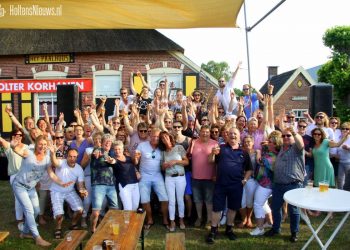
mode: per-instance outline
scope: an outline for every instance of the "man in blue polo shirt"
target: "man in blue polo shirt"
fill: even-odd
[[[234,240],[238,237],[232,231],[236,210],[241,209],[241,204],[243,188],[252,173],[252,165],[250,159],[249,154],[240,149],[240,132],[235,128],[230,128],[227,144],[212,149],[212,153],[208,156],[211,162],[216,162],[217,166],[217,175],[214,193],[211,231],[207,237],[206,242],[209,244],[213,244],[215,240],[218,230],[218,224],[220,220],[221,214],[225,207],[226,200],[227,198],[227,205],[228,209],[227,216],[227,222],[225,234],[227,235],[230,240]]]

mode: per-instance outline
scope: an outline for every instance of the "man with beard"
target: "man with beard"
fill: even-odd
[[[249,154],[241,149],[239,145],[240,139],[240,132],[235,128],[230,128],[228,136],[228,142],[224,145],[212,148],[212,152],[209,156],[209,162],[216,162],[217,166],[217,175],[214,192],[213,201],[213,206],[211,230],[205,241],[209,244],[214,244],[216,236],[218,232],[218,226],[221,216],[221,214],[225,207],[226,200],[227,198],[227,205],[228,209],[227,216],[227,223],[225,233],[230,240],[236,240],[237,236],[233,233],[232,229],[236,213],[241,207],[243,188],[252,173],[252,165],[250,159]]]

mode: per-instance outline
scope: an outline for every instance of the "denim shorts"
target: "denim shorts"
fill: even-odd
[[[118,209],[118,198],[115,186],[101,185],[93,185],[91,188],[92,210],[101,210],[103,201],[106,196],[108,203],[108,207],[112,209]]]
[[[213,199],[214,186],[214,182],[211,180],[204,180],[192,179],[192,186],[193,198],[194,202],[203,202],[212,203]]]
[[[141,203],[143,204],[151,202],[150,201],[150,197],[152,187],[157,196],[159,201],[168,201],[168,198],[165,186],[164,180],[160,178],[156,178],[153,180],[142,180],[139,182],[139,186],[141,199]]]

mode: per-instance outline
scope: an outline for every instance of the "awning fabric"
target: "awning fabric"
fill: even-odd
[[[241,7],[243,0],[92,0],[24,0],[20,1],[12,0],[2,0],[0,3],[0,28],[21,29],[146,29],[169,28],[222,27],[236,27],[236,19]]]

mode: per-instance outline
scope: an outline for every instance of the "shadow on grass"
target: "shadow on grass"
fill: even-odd
[[[303,221],[300,225],[299,241],[295,243],[289,243],[289,223],[287,222],[282,224],[282,234],[271,238],[263,237],[253,237],[249,235],[250,229],[233,229],[239,238],[235,241],[228,240],[224,234],[224,227],[220,228],[218,237],[214,245],[209,245],[204,242],[208,231],[202,228],[187,227],[185,231],[177,228],[177,232],[184,231],[186,236],[186,248],[191,250],[216,249],[233,249],[252,250],[256,249],[263,250],[288,250],[301,249],[312,233]],[[10,236],[2,243],[0,243],[0,249],[17,250],[35,250],[39,249],[31,239],[20,239],[14,212],[14,197],[8,181],[0,181],[0,193],[1,197],[0,204],[0,231],[10,231]],[[165,248],[165,238],[167,231],[161,224],[161,216],[155,216],[155,220],[156,224],[151,228],[145,238],[145,249],[152,249],[156,250]],[[348,235],[350,228],[349,222],[346,222],[339,233],[330,245],[329,249],[344,250],[350,249],[350,239]],[[52,219],[44,226],[39,226],[39,231],[42,237],[52,243],[52,247],[44,249],[52,249],[59,244],[60,240],[53,240],[54,222]],[[344,214],[342,213],[337,213],[331,221],[327,224],[319,235],[323,242],[328,239]],[[311,219],[314,226],[318,226],[326,214],[323,214],[319,217]],[[310,245],[308,249],[321,249],[315,240]],[[65,220],[63,224],[63,232],[68,231],[69,224],[70,220]],[[85,243],[90,236],[89,234],[84,243]],[[139,244],[138,249],[142,249]]]

